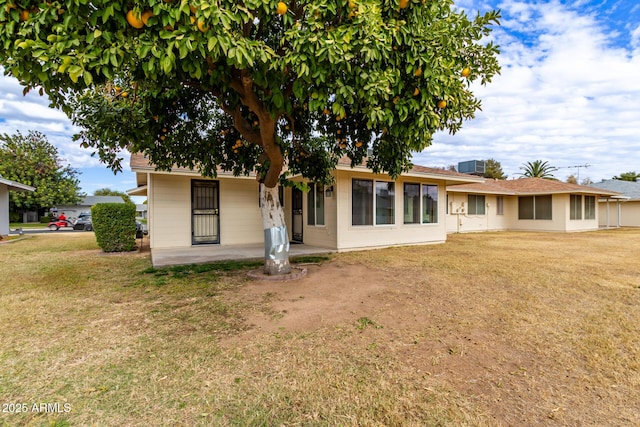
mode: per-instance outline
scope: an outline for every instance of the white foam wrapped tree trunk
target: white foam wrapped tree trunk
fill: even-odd
[[[264,273],[268,275],[276,275],[287,274],[291,272],[291,267],[289,261],[289,241],[284,216],[284,211],[279,199],[278,186],[270,188],[261,183],[260,186],[260,203],[264,234],[265,258]]]

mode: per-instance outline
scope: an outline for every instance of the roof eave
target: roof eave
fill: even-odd
[[[481,183],[485,182],[485,179],[481,177],[465,176],[458,176],[445,174],[429,173],[428,172],[424,173],[414,171],[409,171],[400,175],[404,177],[439,180],[445,180],[447,186],[450,183],[464,183],[468,184],[475,183]],[[374,174],[372,170],[363,165],[352,166],[340,164],[336,166],[336,170],[345,171],[355,171]]]

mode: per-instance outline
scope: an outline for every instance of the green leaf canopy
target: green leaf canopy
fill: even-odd
[[[299,174],[318,182],[329,182],[329,173],[340,157],[346,155],[359,164],[366,156],[368,167],[396,176],[410,167],[411,152],[424,150],[437,130],[457,131],[481,106],[471,89],[473,81],[485,84],[499,71],[497,46],[486,40],[492,24],[498,24],[499,12],[493,11],[471,18],[455,9],[451,0],[314,0],[285,2],[286,12],[273,0],[216,1],[158,0],[137,1],[71,0],[41,2],[0,0],[0,61],[6,73],[15,76],[29,89],[39,88],[83,130],[77,137],[85,147],[91,147],[113,170],[121,169],[121,149],[145,153],[156,167],[167,170],[174,165],[197,168],[205,175],[214,176],[219,168],[239,174],[259,169],[267,186],[276,185],[286,164],[288,174]]]

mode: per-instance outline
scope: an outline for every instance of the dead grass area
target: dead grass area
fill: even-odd
[[[486,233],[449,236],[447,244],[396,248],[333,255],[329,261],[306,265],[308,276],[295,282],[264,282],[248,280],[245,273],[254,265],[232,263],[159,270],[151,268],[148,253],[101,256],[91,234],[44,235],[0,247],[0,290],[0,368],[1,425],[202,426],[216,425],[475,426],[626,426],[640,423],[640,230],[629,229],[570,234],[522,233]],[[9,411],[9,404],[26,404],[27,412]]]

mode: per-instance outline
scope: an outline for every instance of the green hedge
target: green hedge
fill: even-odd
[[[100,248],[105,252],[116,252],[131,251],[136,249],[135,239],[136,231],[136,226],[135,219],[136,209],[134,204],[126,203],[100,203],[93,206],[91,210],[93,226],[97,242]]]

